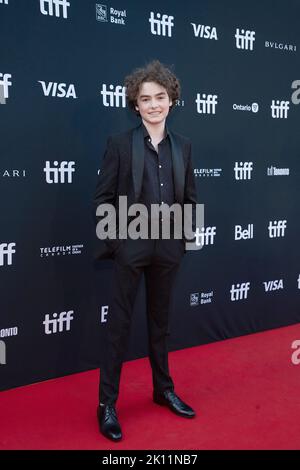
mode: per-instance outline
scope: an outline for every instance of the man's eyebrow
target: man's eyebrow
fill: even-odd
[[[160,92],[154,95],[155,96],[164,95],[167,93],[165,92]],[[146,97],[150,97],[152,95],[140,95],[140,98]]]

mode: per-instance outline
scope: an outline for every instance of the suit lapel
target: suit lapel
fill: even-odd
[[[141,192],[143,179],[144,165],[144,140],[142,124],[133,130],[132,145],[132,173],[135,197],[135,201],[138,202]],[[184,174],[185,176],[183,157],[181,147],[175,135],[168,129],[169,136],[170,136],[173,171],[175,198],[176,202],[183,203],[184,193]]]

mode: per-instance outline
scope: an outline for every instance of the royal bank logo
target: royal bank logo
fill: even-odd
[[[46,161],[45,164],[46,165],[43,170],[45,173],[45,179],[48,184],[68,183],[72,183],[72,175],[75,171],[74,167],[75,163],[74,161],[64,161],[60,162],[56,161],[53,162],[52,167],[50,161]]]
[[[9,97],[9,87],[12,86],[12,83],[10,79],[12,78],[12,75],[7,73],[3,74],[4,73],[0,73],[0,104],[6,104],[6,101]]]
[[[289,101],[281,100],[272,100],[272,102],[270,106],[271,110],[271,114],[272,118],[279,119],[287,119],[288,115],[289,105]]]
[[[96,4],[96,17],[97,21],[104,22],[108,22],[107,6],[102,4]]]
[[[109,86],[109,91],[106,84],[102,84],[102,89],[100,93],[102,96],[102,102],[103,106],[108,107],[121,107],[125,108],[126,106],[126,87],[121,85],[117,85],[115,86],[111,84]]]
[[[151,11],[149,21],[151,34],[160,36],[164,36],[171,37],[172,35],[172,29],[174,26],[174,16],[168,15],[167,14],[155,13]]]
[[[253,166],[253,162],[235,162],[234,173],[235,179],[238,180],[250,180],[252,176]]]
[[[45,314],[45,319],[43,322],[45,334],[49,335],[50,334],[60,333],[64,331],[70,331],[71,326],[71,322],[74,318],[73,313],[74,315],[74,313],[74,310],[66,311],[61,312],[58,316],[58,314],[54,312],[51,319],[49,314]]]
[[[191,293],[190,296],[190,306],[195,306],[199,305],[199,293]]]
[[[213,300],[214,292],[212,291],[209,292],[193,293],[190,294],[190,306],[195,306],[207,304],[211,304]]]
[[[59,83],[55,82],[50,82],[38,81],[41,85],[44,96],[49,97],[49,96],[61,98],[77,98],[76,92],[74,84]]]
[[[191,23],[195,37],[206,39],[211,39],[218,40],[217,31],[216,27],[212,26]]]
[[[0,243],[0,266],[12,265],[12,260],[13,256],[16,252],[16,243],[12,242],[10,243]]]
[[[196,103],[197,109],[197,113],[200,114],[215,114],[216,110],[218,95],[202,93],[197,93],[197,97],[195,101]]]
[[[60,17],[62,16],[64,19],[68,18],[68,9],[70,6],[70,2],[66,0],[40,0],[40,12],[44,15],[46,15]]]
[[[236,48],[244,50],[248,50],[253,51],[255,38],[255,31],[248,30],[236,28],[235,39],[236,37]]]
[[[270,176],[289,176],[290,174],[290,169],[288,168],[278,168],[274,166],[272,166],[267,168],[267,175]]]
[[[57,246],[47,247],[41,247],[40,250],[40,257],[43,258],[59,256],[74,255],[78,255],[82,254],[83,244],[78,244],[74,245]]]
[[[218,168],[194,168],[194,176],[200,178],[200,177],[203,178],[220,177],[222,173],[222,169]]]
[[[270,238],[275,238],[284,237],[285,235],[285,231],[287,227],[287,220],[276,220],[274,221],[269,221],[268,229],[269,237]]]
[[[109,12],[107,5],[101,4],[96,4],[96,20],[100,22],[109,22],[115,24],[121,25],[125,25],[126,24],[126,20],[127,14],[126,9],[122,10],[119,10],[112,7],[109,8]]]
[[[259,107],[258,103],[255,103],[255,102],[250,105],[246,104],[248,105],[235,104],[234,102],[233,106],[233,110],[236,111],[246,111],[256,113],[259,111]]]
[[[234,284],[231,286],[230,295],[231,293],[230,300],[233,301],[237,301],[244,300],[248,298],[248,293],[250,289],[250,282],[244,282],[242,283]]]

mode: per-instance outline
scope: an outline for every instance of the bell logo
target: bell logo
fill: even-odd
[[[59,314],[55,313],[52,315],[52,319],[50,319],[50,315],[48,313],[45,317],[45,319],[43,323],[45,327],[45,334],[50,334],[65,331],[63,330],[68,331],[70,330],[70,324],[72,319],[73,321],[73,316],[74,312],[73,310],[71,311],[64,311]],[[65,324],[65,329],[64,327]]]

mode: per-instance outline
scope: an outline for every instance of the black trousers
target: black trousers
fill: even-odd
[[[165,239],[153,240],[133,240],[128,238],[122,242],[115,255],[114,262],[114,282],[112,303],[109,313],[107,327],[107,341],[100,371],[99,402],[106,404],[115,404],[118,397],[122,365],[128,344],[133,309],[140,279],[143,273],[145,277],[147,322],[149,343],[149,358],[152,370],[153,387],[155,391],[174,390],[174,384],[169,374],[167,338],[168,334],[170,302],[172,290],[181,260],[184,254],[184,240]]]

